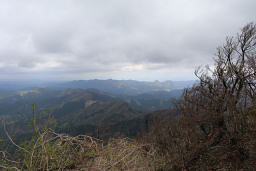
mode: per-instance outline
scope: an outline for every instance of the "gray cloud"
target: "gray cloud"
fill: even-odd
[[[16,0],[0,1],[0,73],[0,78],[13,78],[22,77],[50,79],[84,79],[99,78],[132,79],[151,80],[158,79],[162,80],[171,79],[193,79],[193,72],[196,66],[208,64],[212,64],[212,60],[216,47],[222,44],[226,36],[236,34],[242,26],[252,21],[256,21],[255,0],[240,1],[236,0],[217,0],[213,1],[197,0],[192,1],[186,0],[162,0],[158,1],[148,0],[110,0],[106,1],[102,0],[91,1],[87,0],[78,0],[74,1],[68,0],[40,0],[36,1],[30,0],[20,1]]]

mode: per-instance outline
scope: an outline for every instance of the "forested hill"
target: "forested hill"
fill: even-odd
[[[19,142],[32,136],[31,126],[28,125],[31,121],[33,117],[32,112],[32,104],[36,104],[35,116],[38,123],[42,122],[43,123],[50,117],[55,130],[72,135],[85,134],[95,136],[99,136],[105,139],[116,136],[128,136],[132,137],[136,136],[140,129],[144,129],[148,113],[158,110],[167,110],[172,108],[172,102],[180,96],[183,90],[163,91],[154,91],[136,95],[119,95],[107,93],[97,89],[79,89],[69,88],[65,89],[61,88],[52,87],[48,88],[36,88],[14,91],[12,91],[3,95],[0,100],[0,118],[5,120],[11,135]],[[1,135],[4,136],[3,130],[1,130]]]

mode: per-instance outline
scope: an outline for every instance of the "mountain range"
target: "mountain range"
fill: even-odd
[[[1,89],[0,94],[0,119],[4,119],[12,136],[16,137],[17,141],[23,140],[32,136],[31,122],[32,118],[32,112],[31,105],[36,102],[36,118],[38,124],[45,124],[45,121],[51,118],[54,128],[58,131],[74,135],[83,134],[91,135],[106,139],[110,137],[123,135],[124,136],[135,136],[141,130],[146,128],[148,122],[154,117],[161,116],[162,113],[170,113],[173,100],[178,99],[182,93],[184,88],[192,85],[193,81],[183,82],[147,82],[131,81],[109,80],[87,80],[83,81],[75,81],[51,84],[51,86],[44,86],[21,88],[16,87],[9,90]],[[0,131],[0,135],[4,137],[4,133]]]

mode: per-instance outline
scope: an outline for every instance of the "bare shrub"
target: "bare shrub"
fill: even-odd
[[[155,123],[149,134],[152,140],[161,153],[164,152],[168,161],[165,165],[173,165],[172,168],[188,170],[194,169],[209,170],[226,169],[230,170],[247,169],[251,170],[255,167],[256,157],[255,159],[256,145],[256,114],[256,54],[256,28],[255,24],[251,23],[242,28],[241,33],[234,37],[227,37],[225,44],[221,47],[217,48],[214,67],[198,68],[195,73],[200,82],[190,89],[186,89],[183,94],[183,99],[177,103],[177,108],[180,112],[180,115],[175,122],[171,122],[167,125],[160,124],[162,122]]]
[[[149,171],[158,169],[162,167],[161,162],[162,157],[158,157],[157,151],[149,144],[138,143],[137,141],[126,138],[112,139],[107,145],[103,145],[103,141],[86,135],[81,135],[74,137],[63,134],[59,134],[51,129],[46,129],[41,133],[35,137],[23,147],[20,146],[14,143],[10,136],[9,137],[13,145],[17,146],[20,154],[19,161],[10,160],[8,155],[4,152],[0,152],[0,169],[9,170],[27,170],[34,171],[38,170],[42,171],[47,170],[149,170]]]

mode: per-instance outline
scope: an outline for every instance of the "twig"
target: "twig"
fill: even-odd
[[[8,133],[7,129],[6,128],[5,122],[3,121],[2,121],[4,128],[5,133],[10,141],[11,141],[12,144],[18,148],[21,149],[27,153],[31,153],[29,151],[22,147],[21,147],[14,142]]]

